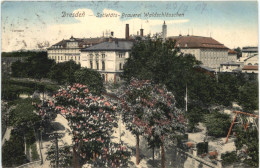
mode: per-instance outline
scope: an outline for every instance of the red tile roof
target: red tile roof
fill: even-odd
[[[233,50],[229,49],[228,52],[228,54],[237,54],[237,52]]]
[[[250,65],[245,65],[242,70],[258,70],[258,66]]]
[[[223,49],[228,49],[228,48],[214,39],[210,37],[192,36],[174,36],[167,38],[171,40],[176,40],[176,47],[185,48],[206,48]]]

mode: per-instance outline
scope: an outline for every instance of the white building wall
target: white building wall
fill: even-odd
[[[104,52],[95,52],[85,51],[81,53],[81,57],[82,59],[80,61],[81,67],[91,68],[90,62],[92,61],[93,67],[92,65],[92,69],[99,71],[106,82],[120,82],[119,73],[121,73],[123,70],[123,66],[126,61],[126,58],[129,58],[129,52],[106,51]],[[105,69],[103,71],[102,67],[102,63],[104,60],[105,65]],[[99,67],[97,70],[96,62],[98,61],[99,63]],[[102,58],[102,54],[105,54],[105,58],[104,55]],[[121,71],[120,68],[120,62],[121,64]]]

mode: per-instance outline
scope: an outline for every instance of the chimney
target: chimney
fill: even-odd
[[[143,37],[143,33],[144,29],[142,29],[141,27],[140,32],[141,37]]]
[[[127,39],[129,39],[129,24],[126,24],[125,37]]]
[[[137,31],[137,36],[139,36],[139,31]]]
[[[115,36],[114,35],[114,32],[112,30],[111,32],[111,37]]]

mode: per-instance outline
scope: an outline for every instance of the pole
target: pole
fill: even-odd
[[[58,146],[58,136],[59,135],[55,134],[55,138],[56,152],[56,168],[58,168],[59,164],[59,155],[58,157],[59,152],[58,149],[59,151]]]
[[[185,111],[187,112],[188,107],[188,103],[187,90],[187,83],[186,85],[186,89],[185,102],[186,100]]]
[[[236,113],[232,123],[231,124],[227,137],[225,143],[226,144],[228,140],[230,134],[235,121],[238,113]]]

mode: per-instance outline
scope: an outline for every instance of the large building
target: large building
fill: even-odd
[[[194,55],[197,60],[201,61],[203,65],[214,69],[219,69],[221,63],[229,62],[228,57],[228,51],[229,49],[224,45],[220,43],[214,39],[210,37],[192,36],[189,35],[185,36],[179,35],[181,36],[176,36],[168,37],[168,39],[175,41],[176,41],[175,47],[181,48],[180,49],[180,51],[185,54],[190,54]]]
[[[49,48],[47,50],[49,59],[54,59],[56,63],[64,62],[67,61],[72,60],[79,64],[81,59],[80,52],[81,54],[80,50],[84,48],[93,46],[93,45],[101,43],[105,41],[108,41],[109,38],[102,37],[96,38],[75,38],[72,36],[71,38],[67,40],[63,40],[53,45]]]
[[[81,66],[96,70],[101,73],[102,76],[105,82],[111,82],[115,83],[120,82],[120,79],[119,74],[123,72],[123,67],[126,60],[129,56],[131,49],[133,45],[133,42],[128,40],[118,40],[112,41],[112,39],[111,38],[108,42],[104,42],[87,48],[81,50]]]

